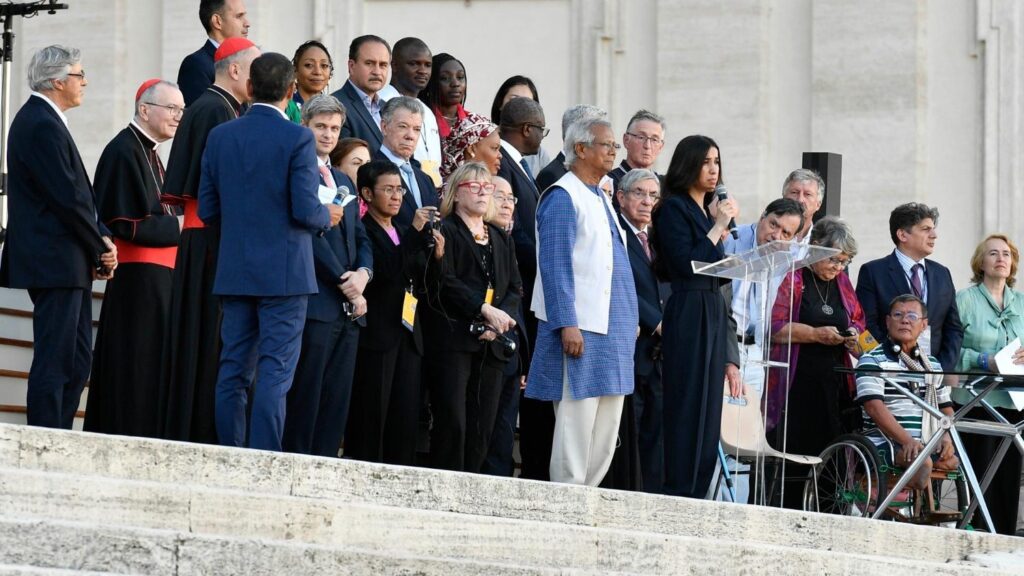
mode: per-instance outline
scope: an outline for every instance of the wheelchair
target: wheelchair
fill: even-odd
[[[840,435],[820,455],[821,463],[814,466],[804,482],[803,508],[807,511],[858,517],[872,517],[889,492],[905,472],[904,468],[889,464],[895,461],[895,445],[877,429]],[[965,525],[963,515],[969,506],[971,497],[961,463],[957,470],[941,470],[933,468],[926,490],[904,489],[886,508],[880,517],[895,521],[927,525]],[[885,440],[877,446],[869,436]]]

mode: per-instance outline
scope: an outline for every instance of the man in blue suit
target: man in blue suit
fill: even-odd
[[[885,317],[889,310],[892,299],[903,294],[915,294],[927,304],[929,326],[918,339],[924,352],[938,358],[944,370],[954,370],[957,363],[963,335],[955,298],[955,289],[949,270],[941,264],[926,258],[932,254],[937,235],[938,210],[916,202],[897,206],[891,213],[889,223],[890,235],[896,247],[891,255],[864,264],[859,271],[856,292],[865,314],[868,329],[877,341],[883,341],[887,336]]]
[[[640,331],[636,344],[634,359],[635,383],[632,404],[637,424],[639,452],[644,492],[661,493],[664,479],[662,424],[662,392],[660,346],[661,325],[663,309],[670,292],[668,285],[659,282],[653,269],[648,234],[653,209],[660,197],[660,180],[652,170],[634,168],[619,179],[616,200],[620,208],[620,224],[626,232],[627,249],[636,289],[639,313]]]
[[[314,233],[324,233],[340,220],[344,211],[339,205],[323,205],[318,198],[318,173],[313,135],[308,129],[289,122],[284,111],[294,91],[294,69],[287,57],[270,52],[252,61],[249,84],[254,104],[247,115],[211,130],[204,153],[199,193],[199,217],[207,224],[221,226],[220,248],[213,292],[221,297],[223,315],[221,332],[222,342],[215,406],[217,432],[221,445],[244,446],[246,437],[246,405],[251,387],[253,403],[248,431],[249,447],[280,451],[286,406],[285,401],[297,364],[308,295],[317,293],[311,240]],[[258,382],[253,385],[258,367]]]
[[[69,131],[64,112],[81,104],[87,82],[77,49],[53,45],[36,52],[29,63],[28,76],[32,94],[13,119],[9,132],[8,169],[9,226],[0,264],[0,286],[28,290],[33,306],[34,353],[28,380],[27,424],[37,426],[71,429],[92,362],[92,279],[110,279],[117,265],[116,252],[106,227],[98,221],[95,195],[75,143]]]
[[[332,94],[345,106],[347,113],[341,134],[342,138],[354,137],[362,139],[368,143],[371,156],[382,146],[381,116],[384,103],[378,94],[387,84],[389,70],[391,62],[391,50],[389,44],[383,39],[374,35],[365,35],[355,38],[350,44],[348,65],[349,77],[343,87]]]
[[[318,293],[309,299],[300,355],[293,385],[288,393],[283,445],[284,451],[336,457],[346,428],[360,329],[360,325],[365,325],[366,301],[362,294],[372,274],[372,248],[361,221],[354,183],[341,172],[330,167],[329,155],[337,143],[346,110],[334,96],[322,95],[311,99],[302,107],[302,121],[314,134],[323,202],[336,189],[335,199],[344,207],[344,215],[340,223],[312,241]]]
[[[383,135],[383,145],[373,154],[373,158],[392,162],[399,168],[404,186],[408,192],[404,195],[399,214],[392,219],[400,226],[407,227],[411,225],[416,210],[425,206],[439,206],[439,197],[432,178],[421,170],[419,162],[413,157],[422,131],[422,108],[418,100],[403,95],[391,99],[384,106],[381,112]]]
[[[235,37],[247,37],[249,26],[246,9],[243,0],[200,0],[199,18],[209,38],[201,48],[185,57],[180,66],[177,79],[177,83],[184,97],[186,106],[190,106],[214,81],[215,76],[214,63],[214,56],[217,49],[224,40]]]

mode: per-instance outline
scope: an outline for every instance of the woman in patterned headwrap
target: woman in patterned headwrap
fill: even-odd
[[[501,155],[500,137],[497,126],[485,117],[473,113],[469,113],[453,127],[450,137],[444,141],[444,156],[440,172],[443,180],[447,181],[449,175],[458,167],[466,162],[475,161],[480,162],[485,165],[492,176],[496,175],[500,167]]]

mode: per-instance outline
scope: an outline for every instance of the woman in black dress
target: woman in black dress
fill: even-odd
[[[436,207],[429,206],[418,209],[409,228],[404,228],[391,221],[401,208],[405,191],[397,166],[390,161],[377,160],[361,166],[358,171],[359,194],[369,208],[362,220],[373,249],[374,278],[362,294],[367,300],[366,324],[360,335],[345,446],[345,456],[357,459],[403,465],[415,465],[420,389],[420,369],[423,350],[422,330],[416,313],[412,323],[403,317],[403,305],[409,297],[422,297],[423,279],[429,255],[434,254],[431,264],[438,265],[444,250],[444,239],[435,231],[423,228],[436,217]],[[427,244],[430,237],[434,239],[434,249]]]
[[[858,427],[860,412],[853,403],[854,385],[852,376],[837,373],[834,369],[839,366],[851,367],[850,355],[856,352],[857,335],[865,330],[865,318],[854,288],[845,271],[857,252],[857,244],[845,222],[833,217],[826,217],[816,223],[811,233],[810,244],[841,250],[839,254],[796,271],[783,280],[772,313],[772,360],[786,361],[786,340],[791,342],[788,401],[786,397],[785,370],[775,369],[770,370],[767,392],[766,411],[767,430],[775,428],[778,432],[769,435],[774,448],[795,454],[818,455],[838,436]],[[802,492],[797,485],[786,485],[785,507],[802,509]],[[787,465],[786,478],[798,478],[801,485],[808,470],[794,465]]]
[[[714,262],[725,257],[721,241],[738,209],[732,198],[719,202],[716,217],[712,218],[707,208],[715,186],[722,181],[718,146],[711,138],[695,135],[683,139],[677,146],[665,177],[663,201],[654,211],[652,241],[655,247],[655,268],[661,278],[672,283],[672,294],[667,303],[662,324],[664,441],[665,451],[665,494],[706,498],[715,472],[721,425],[722,393],[725,380],[726,348],[731,337],[720,287],[723,281],[717,278],[694,274],[691,263],[695,261]]]

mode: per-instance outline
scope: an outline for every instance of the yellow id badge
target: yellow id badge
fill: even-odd
[[[493,301],[494,294],[494,290],[492,287],[488,287],[485,297],[485,302],[486,304],[491,305]]]
[[[402,323],[404,327],[411,331],[414,331],[416,309],[418,301],[416,297],[411,292],[407,291],[405,293],[402,310]]]
[[[439,166],[436,161],[427,159],[420,162],[420,170],[431,177],[436,187],[440,188],[442,184],[442,180],[439,171]]]

